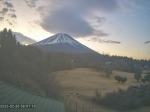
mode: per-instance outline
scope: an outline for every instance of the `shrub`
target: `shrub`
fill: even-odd
[[[121,81],[120,78],[122,77],[118,76],[115,76],[115,81],[116,79],[119,83]]]
[[[127,80],[127,78],[125,77],[121,77],[121,82],[124,84]]]
[[[142,78],[141,80],[144,84],[146,80],[145,79],[145,78]]]
[[[145,77],[140,80],[144,83],[147,82],[150,82],[150,73],[148,73],[144,76]]]
[[[147,81],[150,82],[150,73],[147,73],[144,78],[146,82]]]
[[[115,76],[115,78],[120,84],[120,82],[124,84],[127,80],[127,78],[125,77],[119,76]]]
[[[99,103],[99,104],[109,107],[119,110],[121,110],[121,111],[134,109],[144,106],[150,106],[150,84],[146,85],[136,86],[129,86],[127,90],[123,90],[119,89],[116,93],[115,91],[113,92],[108,93],[103,97],[101,99]]]

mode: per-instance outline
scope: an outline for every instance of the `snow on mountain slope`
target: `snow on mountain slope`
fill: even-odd
[[[96,52],[82,44],[70,36],[70,35],[62,33],[58,33],[58,34],[52,36],[48,38],[33,44],[31,45],[34,46],[35,46],[39,48],[44,51],[51,52],[62,52],[77,53],[96,53]]]
[[[59,33],[57,34],[52,36],[46,39],[36,43],[33,45],[37,45],[50,44],[54,44],[63,43],[67,43],[71,45],[76,46],[81,43],[78,42],[69,35],[67,34]]]

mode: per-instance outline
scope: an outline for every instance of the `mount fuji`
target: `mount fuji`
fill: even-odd
[[[37,47],[43,51],[50,52],[58,52],[73,53],[95,53],[93,54],[97,53],[96,54],[98,53],[93,50],[87,47],[76,40],[69,35],[67,34],[61,33],[57,33],[59,34],[56,34],[52,36],[41,41],[37,42],[33,44],[30,45]]]

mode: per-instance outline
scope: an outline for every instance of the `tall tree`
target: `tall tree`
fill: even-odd
[[[135,70],[134,77],[139,83],[140,78],[141,80],[142,74],[142,68],[139,66],[135,66]]]
[[[0,34],[0,42],[1,48],[3,51],[12,52],[13,52],[13,51],[15,48],[17,44],[17,42],[15,36],[15,34],[14,36],[11,30],[7,30],[6,27]]]

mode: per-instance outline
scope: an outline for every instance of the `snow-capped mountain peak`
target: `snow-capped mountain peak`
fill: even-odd
[[[67,34],[62,33],[58,33],[58,34],[52,36],[46,39],[36,43],[36,45],[40,45],[44,44],[42,45],[47,44],[54,44],[63,43],[67,43],[73,46],[76,46],[81,43],[78,42],[69,35]]]
[[[50,37],[40,41],[36,43],[30,45],[37,47],[43,51],[48,52],[59,52],[74,53],[96,53],[96,52],[82,44],[70,36],[70,35],[62,33],[57,33],[59,34],[56,34]]]

